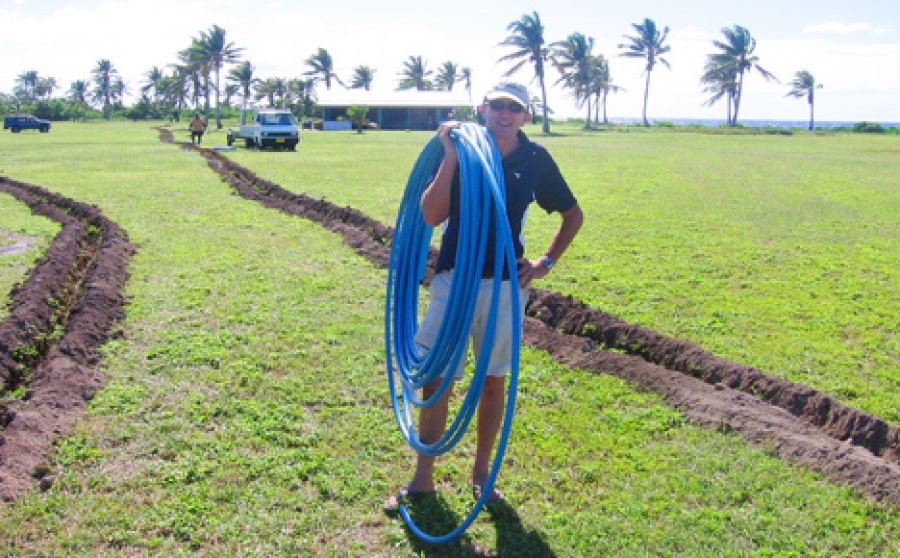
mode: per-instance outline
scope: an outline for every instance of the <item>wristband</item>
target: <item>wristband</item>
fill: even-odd
[[[549,270],[552,270],[555,264],[555,263],[551,257],[544,255],[539,260],[543,266]]]

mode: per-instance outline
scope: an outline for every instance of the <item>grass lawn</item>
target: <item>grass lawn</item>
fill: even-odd
[[[110,379],[74,432],[58,443],[52,466],[59,479],[50,491],[30,493],[13,504],[0,504],[0,548],[10,556],[417,556],[421,552],[440,555],[633,556],[890,556],[900,552],[900,514],[727,435],[693,426],[654,396],[639,393],[615,378],[560,367],[536,350],[523,352],[520,406],[500,482],[509,504],[481,515],[461,541],[435,552],[408,536],[399,521],[381,513],[382,499],[406,482],[413,458],[396,429],[383,376],[382,329],[385,271],[375,268],[317,225],[272,211],[234,195],[197,155],[160,142],[148,123],[57,124],[47,135],[0,135],[5,174],[98,206],[125,229],[139,248],[132,262],[125,336],[106,345],[103,368]],[[642,215],[665,215],[672,203],[649,195],[631,196],[635,215],[624,217],[626,185],[612,185],[613,170],[596,171],[594,189],[575,168],[570,175],[593,221],[550,285],[636,321],[640,285],[627,297],[610,289],[641,269],[660,290],[661,273],[677,259],[662,248],[668,266],[639,258],[640,239],[687,234],[671,220],[639,220]],[[297,153],[233,153],[235,159],[287,187],[325,196],[391,223],[406,177],[427,134],[306,134]],[[565,168],[582,159],[615,162],[626,152],[636,170],[643,154],[651,168],[677,167],[677,151],[687,140],[676,134],[599,134],[547,138]],[[433,527],[448,529],[469,510],[468,473],[473,449],[469,436],[440,468],[441,496]],[[690,304],[687,291],[677,301],[659,300],[653,315],[677,325],[667,306]],[[1,200],[0,229],[6,226],[10,200]],[[696,227],[712,226],[695,210]]]
[[[0,246],[0,296],[4,302],[0,307],[0,320],[7,316],[8,309],[5,303],[13,286],[21,281],[61,228],[56,222],[32,214],[29,208],[8,194],[0,193]]]
[[[557,136],[535,138],[551,150],[585,210],[587,223],[568,254],[543,286],[569,295],[621,318],[700,345],[718,355],[831,394],[846,403],[900,424],[900,281],[896,264],[900,246],[900,137],[853,134],[827,135],[715,135],[627,129],[635,133],[585,132],[573,126],[556,126]],[[408,172],[426,139],[419,133],[305,134],[298,154],[237,152],[228,155],[282,186],[360,209],[392,226]],[[559,221],[537,209],[531,212],[526,233],[533,258],[542,253]]]

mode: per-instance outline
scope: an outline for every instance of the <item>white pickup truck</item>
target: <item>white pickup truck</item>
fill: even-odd
[[[258,148],[271,147],[295,150],[299,139],[299,128],[297,120],[289,110],[283,109],[267,109],[250,108],[240,110],[240,129],[229,128],[227,136],[227,145],[231,147],[236,139],[243,139],[247,148],[258,147]]]

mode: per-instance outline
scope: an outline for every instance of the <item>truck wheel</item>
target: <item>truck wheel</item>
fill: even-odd
[[[253,139],[251,138],[246,138],[245,140],[245,144],[246,148],[253,148],[255,145],[255,143]]]
[[[40,132],[43,133],[48,133],[49,130],[47,126],[41,126],[40,128]]]
[[[20,128],[18,126],[14,126],[11,128],[11,132],[14,133],[18,133],[20,132]]]

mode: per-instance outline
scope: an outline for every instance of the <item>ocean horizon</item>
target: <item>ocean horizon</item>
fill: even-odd
[[[809,120],[780,120],[774,119],[770,120],[758,119],[739,119],[738,124],[747,127],[773,127],[789,129],[794,128],[808,129]],[[649,124],[670,123],[681,126],[696,125],[702,125],[708,127],[720,127],[728,122],[724,119],[684,118],[648,118]],[[847,127],[851,128],[858,122],[868,122],[877,123],[886,128],[900,128],[900,122],[872,121],[868,120],[848,121],[815,120],[814,124],[815,128],[822,128],[826,129]],[[639,124],[642,120],[638,116],[629,118],[609,118],[610,122],[616,124]]]

